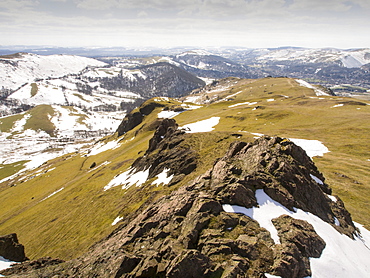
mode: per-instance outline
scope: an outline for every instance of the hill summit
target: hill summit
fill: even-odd
[[[28,273],[23,277],[56,277],[152,277],[265,277],[271,275],[282,277],[307,277],[313,274],[317,277],[324,273],[333,275],[339,271],[333,268],[332,254],[336,253],[336,261],[346,267],[353,258],[352,249],[357,251],[356,263],[362,267],[355,272],[360,276],[367,273],[366,258],[369,254],[368,246],[356,243],[362,239],[350,216],[339,197],[333,196],[323,176],[303,149],[286,139],[264,136],[251,143],[240,141],[232,143],[222,158],[217,159],[212,167],[187,184],[156,200],[148,200],[145,204],[145,209],[137,211],[121,220],[120,226],[110,235],[96,244],[80,258],[35,272]],[[147,180],[165,173],[159,184],[174,187],[183,176],[191,173],[197,166],[196,153],[182,148],[181,144],[187,133],[179,128],[174,119],[164,119],[159,124],[145,154],[132,163],[130,176],[148,171]]]

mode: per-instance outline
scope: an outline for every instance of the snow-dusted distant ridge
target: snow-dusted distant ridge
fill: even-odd
[[[176,55],[176,57],[180,57],[188,55],[193,55],[206,56],[215,55],[213,54],[212,53],[205,50],[199,49],[195,50],[193,50],[184,52],[180,54]]]
[[[49,77],[55,78],[64,76],[64,75],[77,73],[79,72],[88,66],[103,66],[107,65],[106,63],[90,58],[68,55],[50,55],[46,56],[26,53],[16,53],[18,54],[4,56],[0,56],[0,89],[2,88],[14,90],[18,88],[25,83],[34,81],[36,79],[45,79]]]
[[[370,49],[365,49],[343,50],[331,48],[319,49],[295,48],[279,48],[277,49],[260,49],[255,53],[258,57],[255,59],[261,62],[264,61],[287,61],[287,60],[300,62],[305,63],[341,63],[343,67],[350,68],[357,68],[369,63],[370,63]]]

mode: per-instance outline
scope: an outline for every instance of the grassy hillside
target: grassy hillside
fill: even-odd
[[[26,247],[26,253],[32,259],[47,255],[64,259],[70,259],[82,254],[95,242],[113,231],[116,226],[110,225],[118,217],[128,217],[149,199],[155,199],[188,182],[211,167],[217,157],[221,157],[231,142],[236,140],[253,141],[256,133],[292,138],[319,140],[331,151],[322,157],[314,157],[314,162],[326,178],[326,182],[333,188],[333,194],[340,196],[356,221],[370,228],[369,210],[370,188],[370,155],[368,151],[370,107],[364,102],[353,99],[328,96],[317,97],[313,90],[300,86],[294,79],[280,78],[268,78],[257,80],[246,80],[232,79],[232,83],[217,92],[211,93],[219,99],[211,103],[203,104],[201,108],[186,111],[174,117],[180,126],[213,117],[220,117],[220,121],[212,132],[186,134],[186,139],[181,144],[196,151],[199,160],[197,169],[173,187],[152,185],[150,180],[140,187],[133,186],[128,189],[123,189],[119,186],[104,191],[104,187],[118,174],[126,171],[135,159],[143,155],[154,132],[158,113],[164,108],[158,107],[144,118],[143,122],[120,138],[116,136],[105,138],[95,146],[94,151],[99,145],[110,144],[119,147],[101,152],[93,151],[89,154],[83,151],[58,158],[22,176],[0,185],[0,234],[16,232],[20,240]],[[182,105],[180,101],[163,99],[161,103],[168,107]]]
[[[40,130],[44,131],[53,137],[55,131],[55,127],[50,120],[50,116],[54,115],[55,112],[51,105],[40,105],[22,114],[18,114],[16,115],[3,118],[0,121],[0,131],[14,134],[18,134],[22,132],[22,131],[26,129],[30,129],[36,131]],[[19,122],[23,120],[22,124],[16,129],[17,121]]]

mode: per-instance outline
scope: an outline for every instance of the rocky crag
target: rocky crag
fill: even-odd
[[[309,258],[319,258],[326,245],[325,241],[319,236],[311,224],[303,220],[295,219],[287,214],[274,218],[272,222],[278,234],[279,242],[275,241],[269,231],[260,226],[259,222],[244,214],[225,211],[225,204],[247,208],[259,207],[257,192],[263,192],[290,211],[300,209],[313,214],[350,238],[355,236],[356,230],[350,215],[339,198],[333,201],[330,189],[323,176],[303,150],[290,141],[279,137],[263,137],[251,143],[233,142],[223,157],[216,160],[212,168],[184,186],[175,187],[179,181],[197,168],[197,154],[190,149],[183,148],[186,132],[179,130],[175,120],[165,119],[160,122],[145,154],[132,164],[133,171],[141,171],[150,167],[149,179],[166,169],[170,169],[167,176],[174,176],[166,186],[175,188],[171,194],[147,202],[133,215],[122,220],[120,226],[106,238],[97,243],[83,256],[74,260],[32,271],[14,273],[14,277],[207,277],[265,277],[267,273],[282,277],[304,277],[312,275]]]
[[[24,247],[23,245],[19,243],[17,235],[14,233],[4,236],[0,236],[0,256],[11,261],[20,262],[27,260],[27,258],[25,254]]]

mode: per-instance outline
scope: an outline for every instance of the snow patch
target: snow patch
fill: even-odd
[[[225,97],[225,99],[229,99],[236,96],[237,95],[243,92],[244,91],[239,91],[231,95]]]
[[[251,134],[257,136],[253,138],[257,139],[261,137],[265,135],[261,133],[251,133]]]
[[[161,173],[156,176],[158,178],[151,184],[156,184],[157,186],[161,184],[166,185],[171,181],[174,175],[172,175],[168,176],[168,172],[171,170],[165,168]]]
[[[117,216],[119,217],[115,218],[111,225],[113,226],[117,224],[117,223],[123,219],[123,217],[121,217]]]
[[[163,110],[160,112],[159,112],[157,117],[160,118],[172,118],[188,110],[192,110],[197,109],[203,107],[198,105],[194,105],[184,104],[184,103],[180,105],[184,108],[184,110],[176,112],[177,111]]]
[[[271,102],[275,101],[275,99],[267,99],[267,102]]]
[[[321,185],[325,184],[317,177],[311,174],[310,173],[311,178],[317,183]]]
[[[43,201],[49,198],[58,193],[64,189],[64,187],[60,188],[59,190],[57,190],[49,195],[40,201]]]
[[[183,112],[185,111],[181,111],[177,112],[168,110],[166,111],[162,110],[164,111],[159,112],[157,117],[160,118],[172,118],[178,115]]]
[[[158,97],[154,98],[154,101],[159,102],[164,101],[168,101],[166,102],[170,101],[170,98],[168,97]]]
[[[5,257],[0,256],[0,270],[3,270],[11,267],[12,264],[16,264],[18,262],[11,261],[7,259],[3,258]],[[0,276],[2,276],[1,274]]]
[[[249,106],[257,104],[257,102],[242,102],[244,103],[239,103],[232,105],[231,105],[227,107],[231,108],[243,105],[247,105]]]
[[[90,156],[98,154],[108,150],[112,150],[117,148],[120,147],[121,143],[120,145],[119,140],[114,140],[116,141],[111,141],[107,143],[101,142],[96,145],[89,151],[88,156]]]
[[[314,90],[317,96],[329,96],[329,94],[328,94],[323,91],[319,89],[318,89],[309,83],[305,81],[300,79],[296,79],[296,80],[301,86],[309,88]]]
[[[259,222],[260,226],[264,228],[270,232],[272,238],[276,244],[280,244],[280,241],[277,230],[271,221],[271,219],[279,217],[280,215],[287,214],[289,215],[292,212],[277,202],[273,200],[261,189],[258,190],[256,190],[256,196],[259,207],[247,208],[241,206],[225,204],[223,206],[224,211],[229,212],[242,213]]]
[[[339,220],[335,217],[334,216],[334,221],[336,226],[340,226],[340,224]]]
[[[187,110],[193,110],[198,109],[204,107],[202,106],[196,105],[192,105],[183,103],[183,104],[180,105],[185,108]]]
[[[94,59],[77,56],[67,55],[47,55],[25,54],[20,57],[11,59],[11,61],[15,61],[14,65],[7,63],[0,63],[0,84],[6,88],[14,90],[18,88],[25,83],[32,82],[36,79],[45,79],[49,77],[55,78],[64,76],[68,74],[78,73],[79,72],[88,66],[104,66],[108,64]]]
[[[190,97],[186,97],[185,101],[187,102],[198,103],[196,102],[201,101],[202,97],[203,96],[188,96]]]
[[[327,193],[327,195],[331,201],[332,200],[333,202],[337,202],[337,198],[335,196],[329,195]]]
[[[338,104],[331,107],[332,108],[341,107],[345,105],[343,104]]]
[[[259,222],[261,226],[267,229],[276,243],[280,240],[277,237],[277,232],[271,221],[273,219],[281,215],[286,214],[296,219],[305,220],[313,226],[316,232],[325,242],[326,246],[322,253],[320,258],[309,258],[312,272],[312,278],[318,278],[335,277],[339,278],[356,277],[367,277],[370,272],[370,266],[369,262],[370,254],[370,232],[358,224],[361,234],[357,235],[354,240],[340,233],[329,224],[318,217],[308,212],[298,209],[294,212],[290,211],[279,203],[273,200],[261,189],[256,190],[256,196],[259,207],[256,207],[248,209],[243,207],[225,204],[222,206],[226,212],[243,213]]]
[[[185,129],[185,132],[188,133],[207,132],[214,130],[214,126],[215,126],[219,123],[220,117],[213,117],[211,118],[193,123],[189,124],[183,126],[182,129]]]
[[[140,186],[144,183],[145,183],[148,178],[149,174],[149,167],[147,170],[143,171],[139,171],[135,173],[132,173],[136,170],[133,168],[129,168],[128,170],[118,175],[114,178],[104,187],[104,191],[119,185],[122,185],[122,189],[127,189],[133,185]]]
[[[281,278],[281,276],[272,275],[272,274],[265,273],[266,278]]]
[[[291,141],[302,148],[302,149],[306,151],[307,155],[312,159],[315,156],[323,156],[324,154],[329,152],[328,148],[321,142],[317,140],[297,139],[293,138],[289,138],[290,142]]]
[[[206,84],[207,85],[211,84],[215,79],[211,78],[201,77],[198,76],[199,79],[203,80]]]
[[[11,132],[22,132],[24,129],[24,127],[27,122],[27,120],[32,116],[29,114],[25,114],[22,119],[18,120],[15,123],[14,121],[13,129],[12,127]]]

